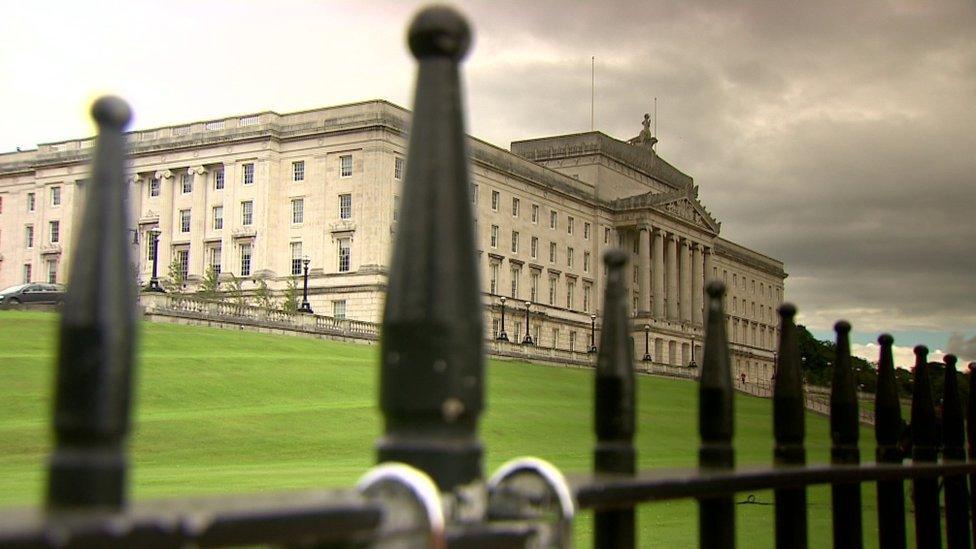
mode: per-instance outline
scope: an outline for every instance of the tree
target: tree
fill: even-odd
[[[282,309],[287,312],[296,312],[299,306],[297,277],[292,277],[287,281],[287,285],[285,291],[285,299],[282,305]]]
[[[243,306],[247,305],[247,301],[243,291],[243,283],[244,279],[238,277],[230,273],[230,278],[227,283],[228,289],[226,293],[235,305],[239,306]]]
[[[167,276],[162,283],[166,292],[180,294],[183,292],[185,283],[185,277],[178,258],[174,258],[168,267]]]
[[[212,300],[218,299],[222,296],[220,289],[219,275],[213,265],[209,265],[206,271],[199,290],[198,293],[202,298]]]
[[[267,310],[272,310],[276,308],[276,303],[268,286],[264,278],[257,281],[258,286],[255,292],[255,296],[258,306]]]

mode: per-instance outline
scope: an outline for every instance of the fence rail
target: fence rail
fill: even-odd
[[[699,384],[699,468],[639,471],[633,439],[636,429],[635,372],[624,283],[626,253],[612,250],[603,258],[608,270],[600,348],[594,373],[594,472],[570,477],[538,458],[515,458],[485,479],[478,425],[484,405],[484,348],[458,68],[471,40],[466,21],[449,7],[423,9],[412,22],[407,40],[420,65],[402,204],[403,220],[398,230],[383,323],[379,401],[385,428],[376,448],[379,465],[364,474],[355,489],[283,495],[275,498],[249,496],[128,504],[127,441],[136,343],[136,303],[128,254],[122,131],[129,118],[128,106],[118,98],[101,98],[92,109],[99,128],[92,179],[74,262],[61,325],[54,413],[55,446],[48,464],[45,508],[0,513],[0,547],[168,547],[245,545],[249,544],[379,546],[393,540],[406,547],[568,547],[577,510],[594,509],[596,547],[633,547],[638,543],[634,514],[636,505],[663,499],[696,499],[699,503],[699,545],[706,548],[735,546],[734,493],[771,488],[775,493],[775,536],[777,548],[807,546],[806,489],[811,485],[831,484],[834,547],[862,547],[861,483],[877,482],[880,546],[906,547],[904,482],[912,481],[916,546],[939,548],[944,531],[950,548],[971,546],[970,484],[976,483],[976,386],[971,386],[967,422],[958,394],[955,357],[946,356],[941,440],[938,436],[925,347],[916,347],[910,461],[902,445],[903,424],[892,362],[892,337],[883,334],[875,402],[876,463],[860,463],[858,398],[851,368],[848,323],[837,323],[837,358],[830,396],[831,464],[806,465],[804,394],[792,304],[782,305],[777,374],[772,394],[775,445],[770,467],[737,467],[734,458],[734,390],[723,306],[725,286],[716,281],[708,283],[706,335]],[[233,307],[217,307],[216,314],[253,314]],[[941,519],[938,483],[944,483],[945,522]],[[289,321],[285,316],[268,314],[269,323]]]

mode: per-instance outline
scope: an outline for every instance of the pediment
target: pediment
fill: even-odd
[[[612,206],[618,211],[642,209],[651,209],[671,217],[690,223],[717,234],[720,230],[721,223],[714,219],[697,198],[698,188],[694,186],[666,193],[655,193],[651,192],[618,199],[612,202]]]

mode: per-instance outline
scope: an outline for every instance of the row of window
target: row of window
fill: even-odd
[[[48,222],[48,239],[50,244],[56,244],[60,243],[60,222],[56,220]],[[33,248],[35,241],[35,234],[34,227],[31,223],[24,226],[24,237],[25,247],[29,249]]]
[[[352,219],[352,194],[341,194],[338,196],[339,202],[339,218],[345,220]],[[291,199],[291,224],[300,224],[304,223],[304,198]],[[252,200],[241,201],[241,225],[250,227],[254,222],[254,204]],[[222,230],[224,226],[224,211],[223,206],[213,206],[212,211],[212,221],[211,225],[213,230]],[[184,209],[179,211],[180,221],[180,233],[191,233],[191,209]]]
[[[61,190],[61,186],[50,186],[48,190],[51,207],[59,207],[62,201]],[[37,200],[35,192],[27,192],[25,202],[27,213],[32,213],[36,211]],[[0,214],[3,214],[3,197],[0,195]]]
[[[45,261],[47,284],[53,284],[57,283],[58,262],[57,259],[50,259]],[[33,274],[32,263],[24,263],[22,270],[22,280],[24,284],[28,284],[32,282]]]
[[[530,275],[529,302],[540,302],[539,297],[540,271],[531,270]],[[510,298],[520,299],[519,284],[522,269],[514,266],[511,270],[511,287]],[[549,274],[548,305],[557,306],[558,281],[558,275]],[[498,295],[499,263],[492,263],[490,267],[489,280],[489,293]],[[565,308],[575,310],[576,281],[568,280],[566,286],[566,295]],[[582,312],[590,312],[592,286],[588,283],[583,283],[583,293]]]
[[[560,340],[560,332],[559,328],[552,328],[550,333],[552,338],[548,341],[544,341],[541,337],[542,333],[542,327],[540,323],[532,325],[533,338],[535,345],[539,346],[557,348]],[[585,333],[579,337],[577,331],[570,330],[568,334],[568,350],[572,351],[576,351],[578,341],[584,341],[584,349],[589,346],[588,341],[589,335]],[[509,336],[509,341],[521,341],[523,333],[523,321],[515,318],[512,322],[512,331]],[[500,332],[500,326],[499,319],[492,319],[492,339],[497,338]]]
[[[558,227],[558,213],[555,209],[550,209],[549,214],[549,228],[555,231]],[[491,207],[492,211],[498,211],[500,206],[500,192],[492,189],[491,200]],[[521,207],[521,199],[517,197],[512,197],[512,216],[516,218],[520,217]],[[567,234],[571,235],[575,234],[576,228],[576,221],[574,216],[567,216],[566,222]],[[534,224],[538,223],[540,212],[540,206],[532,203],[531,208],[530,222]],[[591,223],[587,222],[583,222],[583,239],[589,239],[591,232]],[[477,204],[477,193],[478,185],[473,185],[474,201]],[[605,237],[609,241],[609,229],[606,229]]]
[[[538,253],[539,237],[531,236],[530,243],[529,255],[531,259],[538,259]],[[511,250],[513,254],[519,253],[520,247],[520,235],[519,231],[512,231]],[[498,247],[498,239],[499,227],[493,224],[490,229],[490,245],[493,249]],[[572,246],[567,246],[566,253],[567,266],[573,269],[575,258],[575,250]],[[549,263],[556,263],[557,259],[557,244],[554,242],[549,242]],[[591,253],[588,251],[583,251],[583,269],[586,273],[590,271],[590,263]]]
[[[238,245],[239,259],[239,270],[240,276],[252,276],[253,243],[247,242]],[[339,272],[349,272],[351,268],[351,242],[349,238],[340,238],[338,244],[337,267]],[[291,242],[290,247],[291,253],[290,275],[303,275],[304,259],[301,242]],[[217,274],[221,274],[223,265],[222,259],[223,253],[222,245],[218,244],[207,247],[208,266],[214,269]],[[174,257],[182,277],[186,278],[189,272],[189,250],[185,247],[174,248]],[[152,262],[155,258],[155,248],[151,236],[147,234],[147,261]]]

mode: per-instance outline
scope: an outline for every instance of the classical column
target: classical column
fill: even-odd
[[[698,243],[692,243],[693,256],[692,261],[692,276],[693,280],[692,289],[692,320],[697,325],[703,325],[703,298],[704,286],[702,273],[703,263],[703,246]]]
[[[188,172],[193,177],[192,190],[191,228],[188,273],[188,277],[202,277],[206,270],[206,261],[204,247],[204,242],[209,213],[206,208],[207,174],[206,168],[202,166],[189,167]]]
[[[704,258],[704,281],[710,281],[713,279],[712,248],[701,245]],[[707,308],[704,308],[703,315],[703,324],[707,322]],[[702,296],[703,303],[707,303],[707,298]]]
[[[177,214],[174,210],[174,190],[172,184],[174,177],[170,169],[157,171],[154,175],[160,181],[160,191],[158,213],[158,224],[161,231],[159,238],[159,244],[157,249],[159,270],[161,277],[165,277],[169,266],[172,260],[171,253],[171,244],[173,240],[174,218]]]
[[[641,226],[638,231],[639,244],[638,247],[639,252],[638,259],[638,279],[639,305],[637,313],[641,315],[645,315],[649,314],[651,310],[650,267],[650,231],[648,226]]]
[[[691,256],[690,243],[689,239],[681,239],[679,252],[680,256],[680,275],[679,279],[680,289],[680,316],[682,321],[691,321],[692,314],[691,289],[693,279],[691,274],[690,263]]]
[[[678,236],[674,234],[670,234],[667,241],[667,269],[668,273],[667,282],[667,316],[669,320],[679,320],[678,274],[678,253],[679,241]]]
[[[656,229],[654,234],[653,257],[653,316],[656,318],[665,318],[665,277],[664,254],[664,232],[660,229]]]

